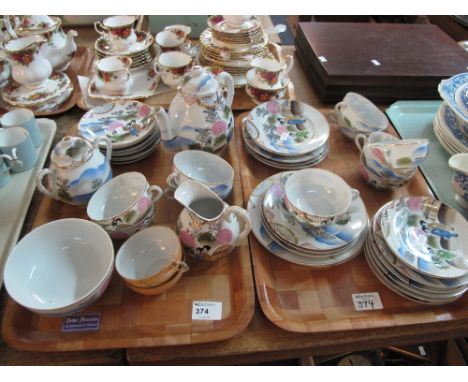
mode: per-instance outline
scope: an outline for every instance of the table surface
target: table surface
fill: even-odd
[[[416,321],[403,327],[379,329],[366,329],[349,332],[335,332],[311,334],[293,333],[278,328],[265,317],[257,301],[253,318],[247,328],[237,336],[227,340],[199,345],[195,345],[131,349],[113,349],[101,351],[52,352],[23,352],[9,347],[0,336],[0,365],[117,365],[122,364],[181,365],[196,364],[200,365],[225,364],[251,364],[267,361],[305,357],[314,355],[331,354],[395,345],[418,344],[468,335],[468,321],[443,322],[431,324],[421,324]],[[321,109],[324,113],[331,109],[322,105],[315,94],[297,59],[290,76],[295,86],[296,99],[307,103]],[[55,117],[58,129],[54,144],[82,117],[83,111],[76,107],[65,114]],[[42,197],[36,190],[21,235],[30,231]],[[97,36],[94,31],[83,28],[78,28],[79,33],[78,44],[90,46]],[[2,288],[0,299],[0,316],[2,316],[7,297],[6,290]],[[284,47],[283,54],[293,54],[295,47]],[[378,105],[383,109],[387,105]]]

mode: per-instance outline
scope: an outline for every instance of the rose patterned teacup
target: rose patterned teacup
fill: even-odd
[[[193,57],[186,53],[177,51],[168,52],[162,53],[160,55],[155,63],[155,71],[161,76],[161,80],[168,86],[172,88],[177,88],[179,85],[182,78],[185,73],[189,72],[193,65],[194,65],[194,61]]]
[[[130,87],[132,80],[130,72],[130,67],[132,63],[132,59],[125,56],[111,56],[99,60],[96,65],[96,75],[97,73],[96,87],[101,91],[109,95],[125,95]]]
[[[281,82],[281,74],[286,75],[291,69],[294,63],[293,56],[289,55],[285,57],[285,63],[284,65],[274,59],[268,58],[256,58],[252,60],[251,65],[254,70],[254,77],[249,81],[251,85],[267,90],[275,90],[278,86],[278,82]],[[281,87],[280,83],[279,87]]]
[[[336,223],[341,220],[345,220],[352,201],[359,196],[359,192],[351,187],[339,176],[329,171],[321,169],[306,169],[297,171],[289,177],[285,185],[285,204],[290,213],[300,222],[309,226],[318,227],[324,226]]]
[[[119,16],[115,16],[104,19],[102,23],[98,21],[94,23],[95,30],[101,35],[107,36],[112,48],[117,52],[125,52],[131,45],[137,41],[137,37],[134,28],[135,23],[138,19],[134,16],[121,15]]]
[[[89,218],[110,233],[132,227],[143,219],[151,210],[156,202],[163,194],[161,188],[155,185],[150,185],[143,174],[136,172],[128,172],[120,175],[111,180],[106,183],[94,193],[87,206],[87,213]]]
[[[179,28],[175,27],[174,28],[166,29],[156,34],[155,38],[156,44],[161,48],[161,53],[173,51],[181,51],[185,52],[191,47],[187,41],[187,33],[183,30]]]

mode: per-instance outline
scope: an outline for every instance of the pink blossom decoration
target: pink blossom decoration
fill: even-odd
[[[416,211],[420,211],[422,208],[422,198],[418,197],[410,197],[407,202],[407,205],[411,210]]]
[[[124,124],[120,122],[116,121],[110,123],[108,128],[110,132],[113,132],[118,129],[124,126]]]
[[[266,108],[268,112],[272,114],[276,114],[279,113],[280,109],[280,106],[278,102],[274,101],[270,101],[266,104]]]
[[[212,125],[212,131],[215,136],[217,136],[225,132],[227,128],[226,122],[221,120],[217,121]]]
[[[150,198],[146,197],[144,197],[140,199],[137,206],[138,211],[143,212],[147,210],[151,205],[151,201]]]
[[[287,127],[283,125],[280,125],[276,127],[276,132],[280,134],[284,133],[288,133],[288,131]]]
[[[228,229],[221,229],[218,233],[216,239],[216,243],[219,245],[230,243],[232,239],[232,232]]]
[[[139,108],[138,112],[138,116],[140,117],[144,117],[149,114],[151,110],[150,106],[144,104]]]
[[[196,241],[195,239],[188,230],[183,230],[179,232],[179,238],[183,245],[187,247],[194,248],[196,247]]]
[[[274,196],[274,197],[279,199],[284,197],[284,193],[283,188],[279,185],[275,183],[271,186],[271,190]]]
[[[384,154],[383,153],[380,149],[376,148],[373,148],[372,150],[372,154],[382,162],[385,162]]]

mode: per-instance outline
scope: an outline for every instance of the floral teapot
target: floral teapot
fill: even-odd
[[[216,152],[228,144],[233,135],[233,116],[231,108],[234,95],[234,84],[231,75],[226,72],[214,73],[206,68],[195,66],[182,77],[178,90],[178,94],[174,97],[167,114],[163,108],[156,109],[156,113],[160,126],[162,138],[167,149],[176,151],[186,149],[195,149]],[[223,88],[225,88],[228,95],[224,96]]]
[[[110,160],[112,152],[112,147],[111,140],[106,137],[97,138],[93,143],[86,139],[78,137],[66,136],[55,146],[51,154],[51,164],[50,168],[43,169],[36,175],[36,184],[39,191],[52,198],[74,205],[85,206],[96,190],[113,177],[110,165]],[[106,145],[106,155],[104,156],[99,150],[98,146],[103,140]],[[47,175],[48,179],[48,187],[44,187],[43,180]]]
[[[41,47],[41,53],[50,63],[54,71],[65,71],[68,67],[77,49],[74,39],[78,34],[75,30],[70,30],[66,35],[61,26],[61,20],[57,17],[42,15],[34,15],[30,16],[24,16],[20,18],[14,27],[12,27],[8,16],[4,16],[4,22],[10,35],[14,38],[35,35],[41,35],[47,40]]]
[[[185,253],[199,260],[212,261],[229,254],[233,249],[241,244],[251,230],[251,223],[246,211],[238,206],[230,206],[221,199],[217,194],[201,183],[194,181],[187,181],[178,186],[174,194],[174,198],[185,207],[180,214],[177,223],[177,232]]]

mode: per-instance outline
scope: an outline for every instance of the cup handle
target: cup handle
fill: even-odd
[[[355,144],[361,153],[362,152],[364,147],[367,143],[368,142],[368,138],[366,135],[362,134],[358,134],[355,138]]]
[[[45,187],[43,183],[43,179],[47,176],[51,175],[53,176],[55,172],[47,168],[44,169],[40,170],[36,176],[35,181],[37,187],[40,192],[51,198],[59,200],[58,199],[56,195],[56,194],[50,191]]]
[[[11,161],[12,162],[16,160],[18,159],[13,159],[10,155],[4,154],[0,154],[0,158],[5,159],[6,159],[10,162],[8,165],[5,160],[7,170],[10,170],[11,166]],[[16,150],[16,148],[13,149]]]
[[[169,174],[167,178],[166,177],[166,182],[168,185],[169,186],[173,188],[177,188],[178,184],[177,185],[178,179],[178,174],[174,172],[174,173]]]
[[[286,55],[285,58],[285,66],[284,71],[285,73],[289,73],[292,68],[294,64],[294,59],[292,55]]]
[[[94,149],[98,149],[99,142],[103,141],[106,142],[106,161],[110,163],[112,152],[112,143],[110,139],[108,137],[102,136],[103,137],[98,137],[94,142],[93,147],[94,145]]]
[[[180,272],[184,273],[188,271],[189,270],[189,266],[183,261],[173,261],[174,265],[176,265],[178,272]]]
[[[96,21],[94,24],[94,28],[97,33],[101,35],[103,35],[109,33],[108,29],[104,27],[100,21]]]
[[[352,188],[351,190],[352,198],[353,201],[360,196],[360,192],[356,189]]]
[[[224,216],[228,216],[232,213],[236,214],[236,215],[238,219],[243,221],[244,223],[244,229],[240,233],[238,238],[235,244],[233,245],[236,247],[240,245],[248,235],[250,232],[252,227],[250,219],[247,213],[243,208],[236,206],[229,206],[225,212]]]
[[[227,87],[227,92],[226,101],[228,106],[231,107],[232,105],[233,100],[234,96],[234,84],[232,76],[228,73],[226,72],[222,72],[216,76],[220,84],[225,83]]]
[[[150,186],[149,191],[151,194],[151,200],[153,204],[157,202],[162,196],[164,194],[162,190],[159,186],[155,185],[151,185],[153,186]]]

